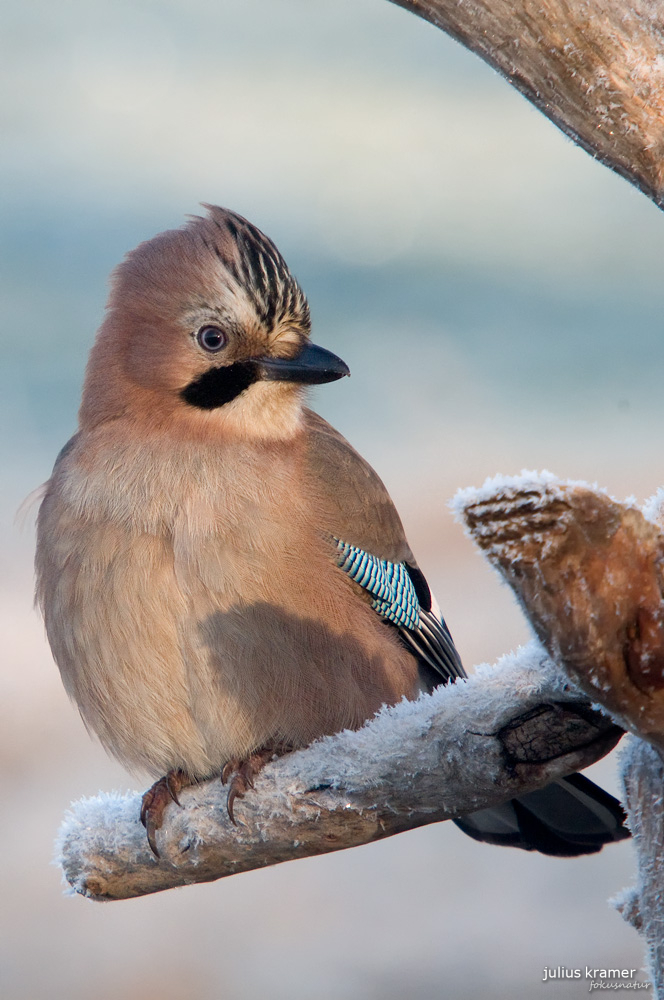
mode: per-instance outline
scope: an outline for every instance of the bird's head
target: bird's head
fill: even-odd
[[[307,300],[274,244],[252,224],[230,211],[207,205],[208,216],[192,218],[184,227],[158,235],[130,252],[114,273],[107,314],[90,355],[79,418],[84,429],[121,417],[163,429],[164,423],[186,435],[226,434],[271,439],[291,436],[298,428],[303,385],[332,381],[349,373],[347,366],[333,354],[309,343],[310,321]]]

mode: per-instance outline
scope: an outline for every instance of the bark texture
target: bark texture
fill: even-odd
[[[493,66],[566,134],[596,158],[631,181],[662,208],[664,196],[664,3],[659,0],[536,0],[392,0],[445,31]]]
[[[617,503],[601,492],[579,485],[562,483],[551,477],[542,481],[521,479],[476,493],[461,494],[459,503],[471,536],[511,586],[551,657],[564,668],[593,701],[602,704],[620,724],[660,747],[664,747],[664,536],[636,507]]]

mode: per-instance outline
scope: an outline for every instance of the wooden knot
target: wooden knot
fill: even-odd
[[[585,702],[568,702],[542,705],[506,725],[497,735],[502,745],[507,761],[511,764],[541,764],[591,745],[614,729],[617,743],[622,731],[600,713],[592,710]]]

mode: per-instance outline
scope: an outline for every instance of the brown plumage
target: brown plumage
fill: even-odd
[[[252,776],[242,765],[257,752],[302,746],[322,735],[359,726],[383,704],[417,696],[440,671],[445,680],[464,673],[448,632],[437,616],[391,500],[378,476],[333,428],[303,405],[303,384],[333,380],[348,372],[339,358],[309,344],[309,313],[305,297],[273,244],[244,218],[211,206],[205,216],[138,246],[115,271],[107,312],[90,355],[76,434],[59,456],[41,506],[38,523],[37,592],[53,652],[67,690],[104,746],[129,767],[172,777],[148,793],[143,807],[151,845],[166,802],[184,782],[220,774],[232,761],[238,768],[240,793]],[[389,563],[405,563],[419,599],[422,629],[397,629],[375,611],[370,594],[340,567],[335,537]]]
[[[227,226],[243,231],[248,224],[216,208],[209,215],[142,245],[116,271],[107,316],[90,356],[78,431],[58,460],[39,514],[38,591],[51,645],[67,689],[106,748],[128,765],[158,775],[177,767],[194,779],[219,773],[229,758],[242,758],[270,742],[300,747],[320,735],[359,725],[384,703],[416,695],[421,688],[417,663],[335,562],[330,533],[392,559],[412,558],[398,517],[379,478],[329,424],[303,407],[301,384],[282,381],[258,381],[223,406],[203,410],[182,400],[181,390],[210,367],[268,354],[291,356],[310,334],[305,299],[271,244],[276,304],[262,308],[238,281],[237,248]],[[230,332],[228,345],[216,355],[206,355],[191,335],[209,323]]]

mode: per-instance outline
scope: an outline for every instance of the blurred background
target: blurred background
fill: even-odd
[[[0,581],[3,657],[0,701],[2,908],[0,993],[5,1000],[97,999],[301,1000],[581,996],[587,983],[542,983],[544,965],[640,967],[641,943],[605,900],[632,880],[631,847],[620,844],[591,859],[561,861],[474,844],[449,823],[423,829],[375,845],[134,901],[102,905],[63,896],[59,871],[51,865],[53,837],[69,801],[102,789],[141,787],[93,743],[63,692],[32,605],[32,516],[22,530],[13,519],[23,498],[48,477],[55,454],[73,431],[87,351],[103,312],[108,272],[136,242],[180,223],[205,200],[246,214],[274,239],[311,299],[315,340],[346,359],[354,377],[316,391],[312,404],[343,431],[382,474],[403,516],[412,545],[434,588],[466,664],[490,661],[529,637],[512,598],[453,521],[446,504],[457,488],[528,467],[599,483],[618,496],[648,497],[664,480],[657,441],[664,416],[663,219],[649,201],[573,145],[492,71],[437,30],[386,0],[310,0],[2,0],[1,286],[2,566]],[[614,759],[594,769],[615,790]]]

